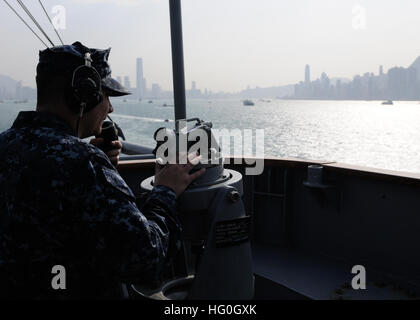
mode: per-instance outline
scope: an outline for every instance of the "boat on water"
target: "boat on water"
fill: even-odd
[[[392,100],[389,100],[382,102],[382,105],[393,105],[394,104]]]
[[[243,105],[246,106],[253,106],[256,104],[251,100],[247,99],[243,101]]]
[[[18,100],[14,101],[15,104],[28,103],[28,100],[26,99],[22,100]]]

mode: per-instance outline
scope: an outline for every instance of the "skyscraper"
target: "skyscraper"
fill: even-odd
[[[381,64],[379,70],[379,75],[382,76],[383,74],[383,67]]]
[[[187,95],[192,98],[199,98],[201,95],[201,90],[197,89],[195,81],[192,81],[191,88],[192,89],[187,91]]]
[[[136,85],[138,98],[143,98],[145,95],[145,88],[143,74],[143,67],[142,58],[137,58],[136,63]]]
[[[309,83],[310,81],[310,66],[307,64],[305,68],[305,83]]]

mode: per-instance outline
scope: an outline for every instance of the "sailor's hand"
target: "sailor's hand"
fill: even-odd
[[[122,143],[118,140],[114,140],[116,141],[111,141],[110,143],[113,148],[110,150],[106,152],[106,153],[109,158],[111,162],[115,167],[118,165],[119,157],[122,147]]]
[[[205,172],[205,168],[190,174],[190,171],[200,162],[201,158],[200,156],[189,156],[186,164],[170,164],[162,165],[157,161],[156,165],[154,186],[161,185],[166,186],[172,189],[176,193],[177,197],[185,191],[189,184],[199,177]]]
[[[110,142],[112,149],[108,150],[106,153],[111,162],[114,166],[118,166],[119,157],[122,148],[122,144],[119,140],[115,140]],[[104,138],[95,138],[91,139],[90,143],[100,148],[104,142]]]

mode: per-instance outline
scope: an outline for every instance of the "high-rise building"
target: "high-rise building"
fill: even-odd
[[[117,76],[116,79],[121,85],[122,83],[122,81],[120,76]]]
[[[379,75],[382,76],[383,74],[383,67],[384,66],[380,65],[379,70]]]
[[[310,81],[310,66],[307,64],[305,68],[305,83],[309,83]]]
[[[145,95],[145,89],[143,73],[143,67],[142,58],[137,58],[136,63],[136,85],[138,98],[143,98]]]
[[[192,81],[191,88],[192,89],[187,91],[187,96],[191,98],[199,98],[201,95],[201,90],[197,89],[195,81]]]
[[[124,79],[124,85],[127,89],[128,90],[132,89],[131,88],[130,81],[128,76],[125,76]]]

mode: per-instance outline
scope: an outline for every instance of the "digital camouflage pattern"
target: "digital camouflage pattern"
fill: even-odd
[[[11,128],[0,135],[0,294],[9,298],[18,297],[41,298],[117,298],[119,282],[142,283],[154,280],[180,246],[181,226],[176,214],[176,194],[169,188],[161,186],[155,187],[139,210],[136,205],[135,196],[103,152],[96,147],[76,137],[69,125],[53,115],[34,111],[20,113]],[[53,265],[63,265],[66,270],[66,290],[52,290],[51,281],[54,276],[51,272]]]

